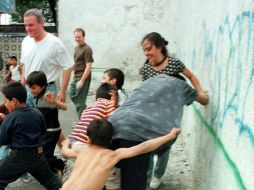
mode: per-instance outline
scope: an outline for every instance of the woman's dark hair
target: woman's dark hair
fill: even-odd
[[[161,51],[163,55],[168,56],[168,51],[166,47],[167,44],[168,46],[168,41],[167,41],[158,33],[156,32],[152,32],[144,36],[143,40],[141,42],[142,45],[144,41],[147,40],[158,48],[162,48],[162,51]]]
[[[28,75],[26,82],[29,87],[31,87],[33,85],[37,85],[41,87],[47,86],[47,79],[45,73],[41,71],[34,71]]]
[[[92,143],[92,144],[101,146],[106,147],[110,144],[112,139],[113,133],[113,129],[112,125],[109,121],[102,119],[95,119],[88,125],[87,132],[88,137],[91,139]]]
[[[97,90],[96,93],[96,100],[99,98],[104,98],[110,100],[111,96],[109,93],[111,90],[116,90],[113,86],[107,83],[103,83],[105,84],[101,84]]]
[[[4,95],[8,100],[12,100],[13,98],[17,99],[20,103],[25,103],[27,98],[27,93],[25,87],[19,82],[15,82],[11,83],[7,83],[4,87],[3,85],[2,92]]]
[[[103,73],[107,73],[110,79],[110,80],[114,78],[116,79],[116,83],[117,89],[122,89],[122,87],[124,84],[124,74],[120,69],[114,68],[112,68],[107,70]]]

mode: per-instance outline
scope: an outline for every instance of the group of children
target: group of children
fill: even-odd
[[[2,89],[5,106],[9,113],[7,115],[1,112],[0,116],[2,123],[0,130],[0,145],[7,145],[0,148],[3,151],[0,158],[0,190],[5,188],[9,184],[28,172],[39,181],[42,185],[48,189],[57,189],[61,188],[62,184],[61,180],[57,177],[56,171],[64,168],[64,163],[60,164],[55,162],[54,151],[58,141],[62,144],[62,152],[64,156],[77,158],[72,173],[61,189],[91,189],[102,189],[114,165],[121,159],[130,157],[153,150],[169,140],[174,139],[181,130],[175,129],[165,136],[128,149],[123,148],[115,151],[107,149],[111,141],[113,133],[112,126],[107,120],[110,115],[127,97],[122,88],[124,81],[124,76],[122,71],[118,69],[108,69],[104,74],[101,86],[97,89],[96,96],[96,102],[83,111],[79,121],[70,134],[65,140],[62,136],[58,115],[58,109],[67,110],[66,104],[59,101],[52,92],[47,90],[47,82],[46,75],[40,71],[34,71],[28,77],[26,82],[27,86],[34,97],[36,108],[28,107],[26,104],[27,93],[25,87],[19,82],[14,81],[6,84]],[[82,183],[85,178],[86,183]]]

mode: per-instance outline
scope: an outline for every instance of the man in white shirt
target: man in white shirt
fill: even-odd
[[[66,49],[61,41],[55,36],[51,34],[46,32],[44,28],[44,18],[41,11],[37,9],[32,9],[27,11],[24,15],[24,22],[25,28],[28,34],[24,39],[22,43],[21,56],[21,61],[24,65],[23,70],[22,83],[25,84],[26,79],[29,74],[34,71],[42,71],[46,74],[48,83],[48,89],[57,94],[57,88],[55,82],[58,78],[61,72],[63,71],[62,83],[58,92],[57,96],[61,102],[65,102],[66,96],[66,92],[69,82],[71,74],[71,70],[74,62],[72,58],[68,54]],[[31,95],[28,89],[28,99],[27,103],[31,106],[33,106],[33,100]]]

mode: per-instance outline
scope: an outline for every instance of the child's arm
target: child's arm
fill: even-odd
[[[85,81],[91,73],[92,66],[92,62],[88,62],[87,64],[86,62],[86,67],[84,72],[80,80],[77,82],[76,89],[79,90],[83,87]]]
[[[65,156],[70,158],[74,158],[77,157],[79,149],[77,148],[74,149],[69,147],[70,145],[70,141],[67,137],[61,144],[62,144],[61,151],[61,153]]]
[[[22,66],[18,65],[18,70],[21,76],[22,76],[23,69]]]
[[[67,108],[67,105],[65,103],[61,102],[58,100],[57,99],[52,92],[46,92],[44,96],[47,102],[48,102],[53,105],[54,105],[58,108],[64,110],[68,109]]]
[[[9,70],[6,75],[5,75],[3,80],[2,83],[5,83],[8,78],[11,78],[11,70]]]
[[[183,73],[191,82],[194,87],[198,92],[198,93],[200,92],[204,93],[204,92],[201,86],[199,81],[195,75],[187,68],[185,67],[183,71]]]
[[[113,102],[115,108],[118,108],[119,107],[118,102],[118,92],[114,90],[111,90],[109,93],[111,96],[110,100]]]
[[[22,66],[22,70],[21,74],[22,72],[21,77],[21,84],[25,86],[26,85],[25,72],[25,65]]]
[[[116,155],[118,160],[125,159],[123,158],[128,158],[136,156],[140,154],[146,153],[152,151],[156,149],[163,144],[171,140],[175,139],[180,132],[181,130],[178,128],[173,128],[171,131],[171,132],[164,136],[149,140],[142,143],[136,146],[134,146],[130,148],[122,148],[118,149],[115,151],[117,155]]]

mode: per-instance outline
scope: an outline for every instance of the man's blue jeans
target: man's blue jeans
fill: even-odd
[[[151,153],[149,161],[149,165],[147,173],[147,177],[150,179],[153,173],[153,176],[157,178],[161,178],[164,174],[166,170],[169,157],[169,155],[171,147],[174,143],[176,139],[170,141],[164,145],[163,145],[156,150]],[[154,167],[154,155],[158,155],[158,159],[156,164]]]
[[[27,172],[28,172],[36,179],[48,190],[57,190],[61,188],[62,184],[61,180],[50,170],[48,163],[45,157],[43,152],[39,152],[37,148],[25,148],[27,149],[11,150],[8,156],[2,160],[0,162],[0,190],[4,190],[7,185],[12,182],[16,180],[20,177]]]

